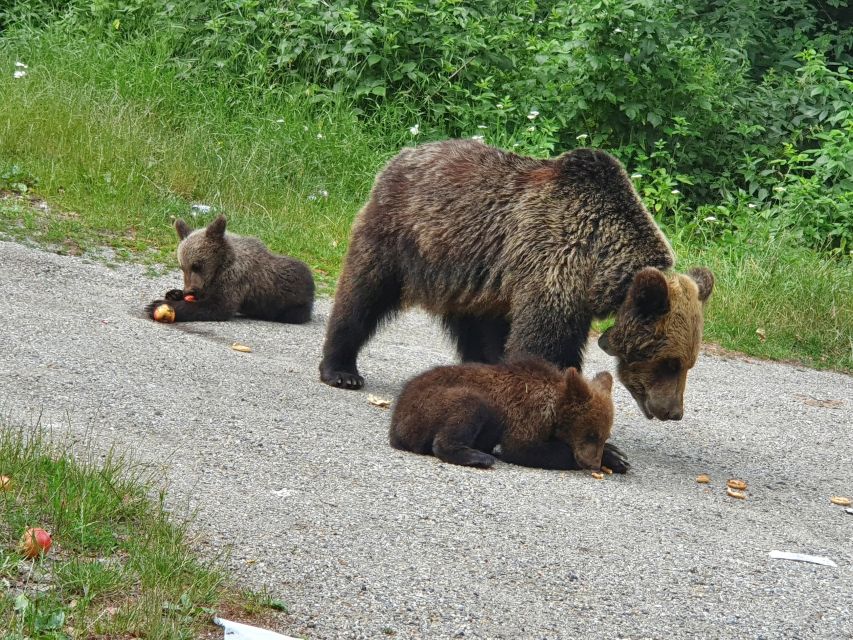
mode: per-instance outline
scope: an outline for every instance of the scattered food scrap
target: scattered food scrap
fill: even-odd
[[[834,496],[830,498],[830,502],[834,504],[846,507],[850,506],[852,503],[850,498],[842,496]]]
[[[600,472],[592,472],[591,475],[594,479],[599,480],[603,479],[604,478],[604,474]]]
[[[383,398],[370,394],[367,399],[369,403],[375,406],[388,409],[391,405],[391,400]]]
[[[727,487],[736,490],[742,491],[747,488],[747,484],[745,481],[738,479],[729,479],[727,482]]]
[[[171,323],[175,322],[175,311],[169,304],[162,304],[155,308],[153,315],[153,319],[158,322],[167,323]]]
[[[41,528],[28,528],[24,533],[20,541],[19,549],[24,557],[28,559],[33,559],[37,557],[42,553],[46,554],[49,550],[52,544],[52,539],[50,534],[45,530]]]
[[[231,346],[232,350],[240,352],[249,353],[253,351],[250,347],[237,342],[234,342]]]
[[[701,474],[696,477],[696,482],[702,484],[707,484],[711,482],[711,479],[709,475],[705,474]]]
[[[4,475],[0,475],[0,491],[6,492],[12,490],[12,481],[10,477]]]
[[[742,500],[746,499],[746,494],[741,491],[736,490],[728,487],[726,492],[728,496],[734,498]]]

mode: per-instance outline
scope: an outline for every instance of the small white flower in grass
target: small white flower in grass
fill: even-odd
[[[678,189],[674,189],[670,192],[674,195],[679,195],[681,193]]]
[[[777,186],[773,188],[774,191],[779,193],[787,191],[785,190],[787,189],[783,186]]]
[[[501,109],[505,108],[504,107],[503,103],[497,103],[496,108]]]
[[[13,75],[13,77],[17,79],[25,77],[27,75],[26,71],[22,70],[16,70]]]
[[[512,145],[513,147],[517,147],[520,146],[520,143],[517,142]]]
[[[330,193],[326,190],[321,190],[320,192],[320,196],[322,196],[324,198],[328,198],[329,194]]]
[[[711,222],[716,222],[717,220],[717,218],[709,215],[710,216],[705,217],[704,220],[704,221]]]
[[[317,133],[316,138],[317,136],[317,139],[321,140],[325,138],[325,135],[322,133]]]
[[[630,177],[633,179],[638,179],[643,177],[643,174],[639,173],[633,173]]]
[[[484,140],[484,136],[482,135],[476,135],[471,137],[471,139],[477,141],[482,141]]]
[[[749,203],[747,206],[749,207],[747,208],[753,209],[757,207],[757,205],[753,203]]]
[[[487,126],[485,125],[478,125],[477,128],[480,129],[487,129]]]
[[[17,68],[26,69],[28,68],[28,65],[19,61],[16,61],[15,63],[15,67]]]
[[[310,128],[306,125],[303,125],[303,130],[307,132],[309,129]]]
[[[589,137],[588,134],[581,134],[577,136],[576,135],[576,140],[580,141],[584,141],[585,140]]]
[[[532,132],[536,130],[536,128],[535,126],[531,126],[527,128],[528,133],[529,132]]]
[[[275,121],[277,123],[283,123],[286,121],[282,118],[280,118]]]
[[[415,125],[409,128],[409,131],[412,136],[417,136],[419,133],[419,124],[415,124]]]
[[[191,206],[191,213],[194,217],[200,213],[203,214],[207,214],[211,212],[212,208],[210,205],[203,204],[199,203],[192,203]]]
[[[528,120],[534,120],[539,114],[539,112],[535,110],[531,110],[527,116]]]
[[[613,33],[616,34],[625,33],[625,31],[620,28],[617,27],[617,28],[613,30]]]

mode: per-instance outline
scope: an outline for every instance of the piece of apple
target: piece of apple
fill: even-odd
[[[37,557],[42,554],[47,554],[52,544],[52,539],[50,534],[42,528],[35,527],[33,528],[28,528],[24,533],[21,539],[19,547],[22,554],[28,559],[32,559]]]
[[[153,318],[155,321],[165,323],[171,323],[175,322],[175,311],[169,304],[161,304],[154,309]]]

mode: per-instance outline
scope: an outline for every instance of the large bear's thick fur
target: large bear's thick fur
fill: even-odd
[[[701,334],[702,303],[710,293],[714,280],[707,269],[692,272],[700,286],[690,286],[682,275],[669,272],[675,262],[672,250],[640,199],[622,165],[607,152],[578,148],[553,159],[539,160],[510,153],[470,140],[450,140],[402,150],[377,177],[370,199],[356,219],[328,327],[320,371],[322,381],[334,386],[359,389],[364,383],[356,364],[359,351],[381,322],[403,308],[418,305],[442,318],[463,360],[493,363],[508,355],[532,354],[562,367],[580,367],[592,319],[619,313],[607,349],[620,360],[620,377],[647,413],[662,419],[679,419],[682,405],[672,395],[650,403],[649,396],[672,391],[672,385],[657,385],[655,392],[645,387],[657,373],[659,353],[678,360],[682,371],[693,365]],[[629,334],[640,326],[653,343],[630,349],[632,354],[648,353],[651,372],[634,375],[638,360],[627,361]],[[624,305],[628,299],[642,301],[656,298],[660,304]],[[645,268],[653,268],[660,278],[639,277]]]
[[[297,259],[271,253],[260,240],[226,233],[226,218],[221,215],[205,228],[192,231],[183,220],[177,220],[175,225],[180,241],[177,253],[184,280],[184,290],[170,290],[163,300],[156,300],[146,306],[147,313],[153,317],[154,309],[165,302],[174,308],[177,321],[227,320],[237,313],[253,318],[288,323],[304,323],[310,320],[313,305],[315,288],[312,274],[308,266]],[[190,302],[183,298],[191,293],[197,300]]]
[[[472,364],[439,367],[421,374],[407,383],[395,404],[390,430],[390,443],[394,448],[438,456],[443,461],[467,466],[490,467],[496,461],[492,451],[500,444],[502,460],[520,465],[552,469],[598,469],[603,464],[622,474],[630,466],[618,450],[607,443],[613,424],[612,377],[608,372],[598,373],[589,383],[573,367],[563,372],[541,359],[521,359],[508,363],[494,365]]]

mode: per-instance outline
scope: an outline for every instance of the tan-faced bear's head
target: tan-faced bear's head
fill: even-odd
[[[177,249],[177,255],[180,267],[183,273],[185,294],[191,293],[200,298],[212,292],[211,287],[225,262],[230,259],[231,250],[227,243],[225,234],[226,218],[221,214],[205,228],[192,231],[183,220],[176,220],[175,227],[181,241]]]
[[[683,400],[688,370],[694,366],[698,356],[703,331],[703,306],[713,290],[714,280],[711,272],[704,268],[694,268],[686,274],[665,273],[649,266],[636,274],[625,299],[618,312],[614,326],[603,333],[599,339],[599,346],[607,353],[618,358],[617,374],[620,380],[630,392],[647,418],[657,418],[663,420],[680,420],[683,415]]]
[[[605,444],[610,437],[614,415],[612,396],[613,379],[610,373],[602,372],[595,375],[589,382],[574,368],[568,368],[565,373],[565,383],[557,410],[558,422],[555,432],[556,438],[569,444],[580,467],[596,470],[600,468]]]

